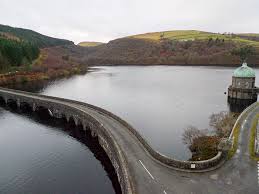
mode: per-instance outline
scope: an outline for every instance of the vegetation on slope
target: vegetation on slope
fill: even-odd
[[[85,42],[81,42],[77,45],[84,47],[93,47],[98,46],[106,43],[98,42],[97,42],[83,41]]]
[[[33,60],[34,60],[39,56],[39,52],[40,52],[39,48],[33,44],[29,42],[6,39],[0,38],[0,71],[8,70],[11,67],[15,66],[19,66],[23,64],[31,64]]]
[[[221,142],[224,138],[228,138],[235,123],[238,117],[238,114],[234,113],[230,113],[222,111],[222,112],[216,114],[212,114],[210,117],[210,125],[213,129],[214,130],[210,131],[208,129],[202,130],[192,126],[187,127],[184,132],[183,135],[183,143],[187,145],[189,149],[192,153],[192,157],[190,160],[194,161],[205,160],[209,159],[217,155],[219,146]],[[240,131],[238,131],[234,133],[238,133]]]
[[[19,28],[15,28],[8,26],[4,25],[0,25],[0,71],[12,71],[17,67],[27,65],[31,65],[33,61],[38,57],[40,52],[40,48],[64,45],[72,45],[73,42],[66,40],[58,39],[49,37],[38,33],[31,30]]]
[[[8,26],[0,25],[0,85],[13,84],[13,83],[30,81],[44,79],[50,79],[62,76],[68,76],[72,74],[84,72],[87,70],[87,65],[81,60],[84,48],[75,46],[71,41],[53,38],[46,36],[30,30],[18,28],[13,28]]]
[[[233,49],[231,53],[232,55],[239,56],[241,60],[245,62],[248,58],[256,54],[256,50],[251,45],[247,45],[236,49]]]
[[[213,33],[199,31],[191,30],[176,30],[174,31],[156,32],[142,34],[130,36],[131,38],[144,39],[158,40],[162,39],[179,40],[188,40],[201,39],[205,39],[209,37],[211,37],[213,38],[215,34]],[[223,37],[218,37],[221,38]]]
[[[142,39],[160,40],[164,39],[182,41],[193,41],[197,40],[220,39],[225,41],[229,41],[230,40],[237,43],[246,43],[254,46],[259,47],[259,34],[251,34],[253,33],[247,34],[238,34],[228,33],[230,34],[224,33],[225,34],[206,32],[202,31],[190,30],[177,30],[175,31],[156,32],[130,36],[133,38]]]
[[[73,42],[67,40],[54,38],[47,36],[41,34],[31,30],[27,29],[20,28],[16,28],[4,25],[0,25],[0,36],[2,36],[4,38],[8,38],[12,37],[16,39],[26,41],[31,43],[41,48],[48,47],[64,45],[69,45],[73,44]]]
[[[81,60],[82,56],[81,49],[78,47],[72,45],[70,46],[62,46],[46,48],[40,50],[40,54],[38,58],[29,66],[22,66],[16,69],[16,71],[4,73],[0,74],[0,85],[7,85],[11,84],[22,83],[32,81],[50,79],[54,79],[60,77],[64,77],[69,76],[75,74],[85,73],[87,70],[87,65]]]
[[[259,65],[259,41],[246,38],[239,34],[221,34],[197,31],[169,31],[165,32],[161,32],[142,34],[114,40],[106,44],[97,46],[92,48],[89,48],[85,59],[89,64],[96,65],[102,64],[113,65],[138,65],[136,64],[145,65],[239,65],[241,62],[240,57],[232,54],[232,51],[239,49],[245,46],[250,46],[254,48],[255,54],[247,61],[250,63]],[[257,35],[249,35],[249,37],[254,37]]]

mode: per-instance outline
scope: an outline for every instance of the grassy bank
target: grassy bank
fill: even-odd
[[[255,150],[255,146],[256,132],[259,116],[259,115],[258,113],[253,121],[250,133],[249,146],[249,150],[251,159],[259,161],[259,157],[257,155],[256,157]]]
[[[190,30],[177,30],[173,31],[157,32],[142,34],[131,36],[129,37],[140,39],[148,39],[157,41],[161,39],[165,39],[183,41],[203,40],[214,39],[218,39],[227,41],[231,40],[237,43],[243,43],[251,45],[256,47],[259,48],[259,42],[256,40],[250,40],[246,37],[258,37],[258,34],[223,34],[207,32],[202,31]]]
[[[240,131],[240,128],[241,126],[239,122],[234,128],[233,131],[233,145],[231,149],[229,150],[228,155],[228,159],[232,158],[236,152],[238,147],[238,143]]]
[[[237,122],[233,129],[233,136],[232,134],[233,141],[233,145],[231,149],[229,150],[228,155],[228,159],[230,159],[234,156],[236,152],[238,147],[238,143],[240,134],[241,123],[247,115],[247,113],[244,113],[241,117]],[[249,143],[249,152],[252,159],[259,160],[259,158],[257,157],[256,157],[254,148],[256,132],[257,123],[259,118],[259,114],[257,114],[253,120],[252,126],[250,130]]]
[[[89,42],[85,41],[85,42],[81,42],[77,45],[79,46],[86,47],[93,47],[98,46],[106,43],[98,42],[93,42],[87,41]]]

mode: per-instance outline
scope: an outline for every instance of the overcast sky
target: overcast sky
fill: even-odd
[[[13,26],[27,28],[34,30],[47,35],[71,40],[77,43],[81,41],[108,41],[112,39],[129,35],[155,31],[186,29],[193,29],[216,32],[259,32],[259,0],[39,0],[0,0],[0,23]]]

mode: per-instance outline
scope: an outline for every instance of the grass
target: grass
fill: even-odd
[[[259,118],[259,114],[258,113],[253,121],[250,134],[249,143],[249,151],[251,159],[259,161],[259,156],[258,158],[255,154],[255,146],[254,148],[256,132],[257,124]],[[240,131],[240,127],[241,127],[240,123],[238,123],[233,130],[234,130],[233,135],[234,140],[232,148],[229,150],[228,155],[228,159],[232,158],[236,152],[237,148],[238,148],[238,143]]]
[[[228,155],[228,159],[232,158],[236,152],[236,151],[238,147],[238,143],[240,131],[240,127],[241,127],[240,123],[238,123],[233,130],[234,130],[233,135],[234,140],[232,148],[229,150]]]
[[[91,47],[98,46],[104,44],[106,43],[98,42],[81,42],[77,45],[85,47]]]
[[[233,35],[214,33],[201,31],[191,30],[178,30],[174,31],[157,32],[142,34],[130,36],[131,38],[144,39],[160,40],[160,36],[162,35],[167,39],[180,41],[197,40],[207,40],[210,38],[215,39],[220,38],[218,39],[231,40],[240,44],[244,44],[253,46],[259,48],[259,42],[257,41],[249,40],[236,36],[231,36]],[[236,34],[239,35],[246,35],[258,37],[259,35],[259,34]]]
[[[164,34],[164,38],[170,39],[181,40],[185,40],[199,38],[206,38],[211,35],[211,36],[215,35],[212,33],[199,31],[191,30],[178,30],[174,31],[157,32],[142,34],[131,36],[133,38],[145,39],[160,40],[160,35]]]
[[[32,66],[40,66],[43,62],[48,56],[47,53],[44,53],[40,52],[40,54],[38,58],[33,61]]]
[[[252,126],[250,130],[251,130],[250,134],[249,145],[249,150],[251,159],[259,161],[259,157],[256,156],[255,152],[255,148],[254,143],[255,145],[256,131],[257,125],[258,123],[259,115],[258,113],[253,121]]]
[[[255,37],[259,37],[259,34],[257,33],[242,33],[237,35],[251,36]]]

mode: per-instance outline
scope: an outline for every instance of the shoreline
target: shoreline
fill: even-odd
[[[227,64],[228,65],[216,64],[213,65],[209,64],[198,64],[200,65],[194,64],[196,65],[186,64],[152,64],[147,65],[145,64],[98,64],[100,65],[95,65],[87,66],[81,65],[72,67],[69,69],[62,69],[54,70],[50,69],[50,72],[45,73],[45,72],[22,71],[16,71],[0,74],[0,86],[5,86],[30,82],[35,82],[45,80],[50,80],[48,81],[64,78],[70,77],[76,75],[81,75],[85,74],[89,72],[95,72],[101,69],[98,68],[100,67],[121,67],[125,66],[125,67],[129,66],[136,67],[143,67],[162,66],[173,67],[171,66],[178,67],[231,67],[235,68],[239,66],[239,64],[235,65],[231,65]],[[255,65],[248,65],[254,68],[259,68],[259,64]]]
[[[89,67],[93,67],[110,66],[144,66],[142,67],[147,66],[168,66],[185,67],[235,67],[233,68],[238,67],[242,64],[241,63],[239,64],[224,64],[226,65],[220,64],[101,64],[97,65],[95,64],[93,65],[89,65]],[[259,68],[259,64],[250,64],[249,62],[249,66],[255,68]]]
[[[3,74],[0,74],[0,86],[8,86],[16,84],[21,84],[30,82],[34,82],[46,80],[52,81],[50,80],[57,80],[55,79],[70,77],[74,75],[86,74],[88,72],[93,71],[91,67],[83,66],[78,66],[70,69],[64,69],[54,70],[49,73],[39,72],[26,71],[20,72],[16,71]]]

